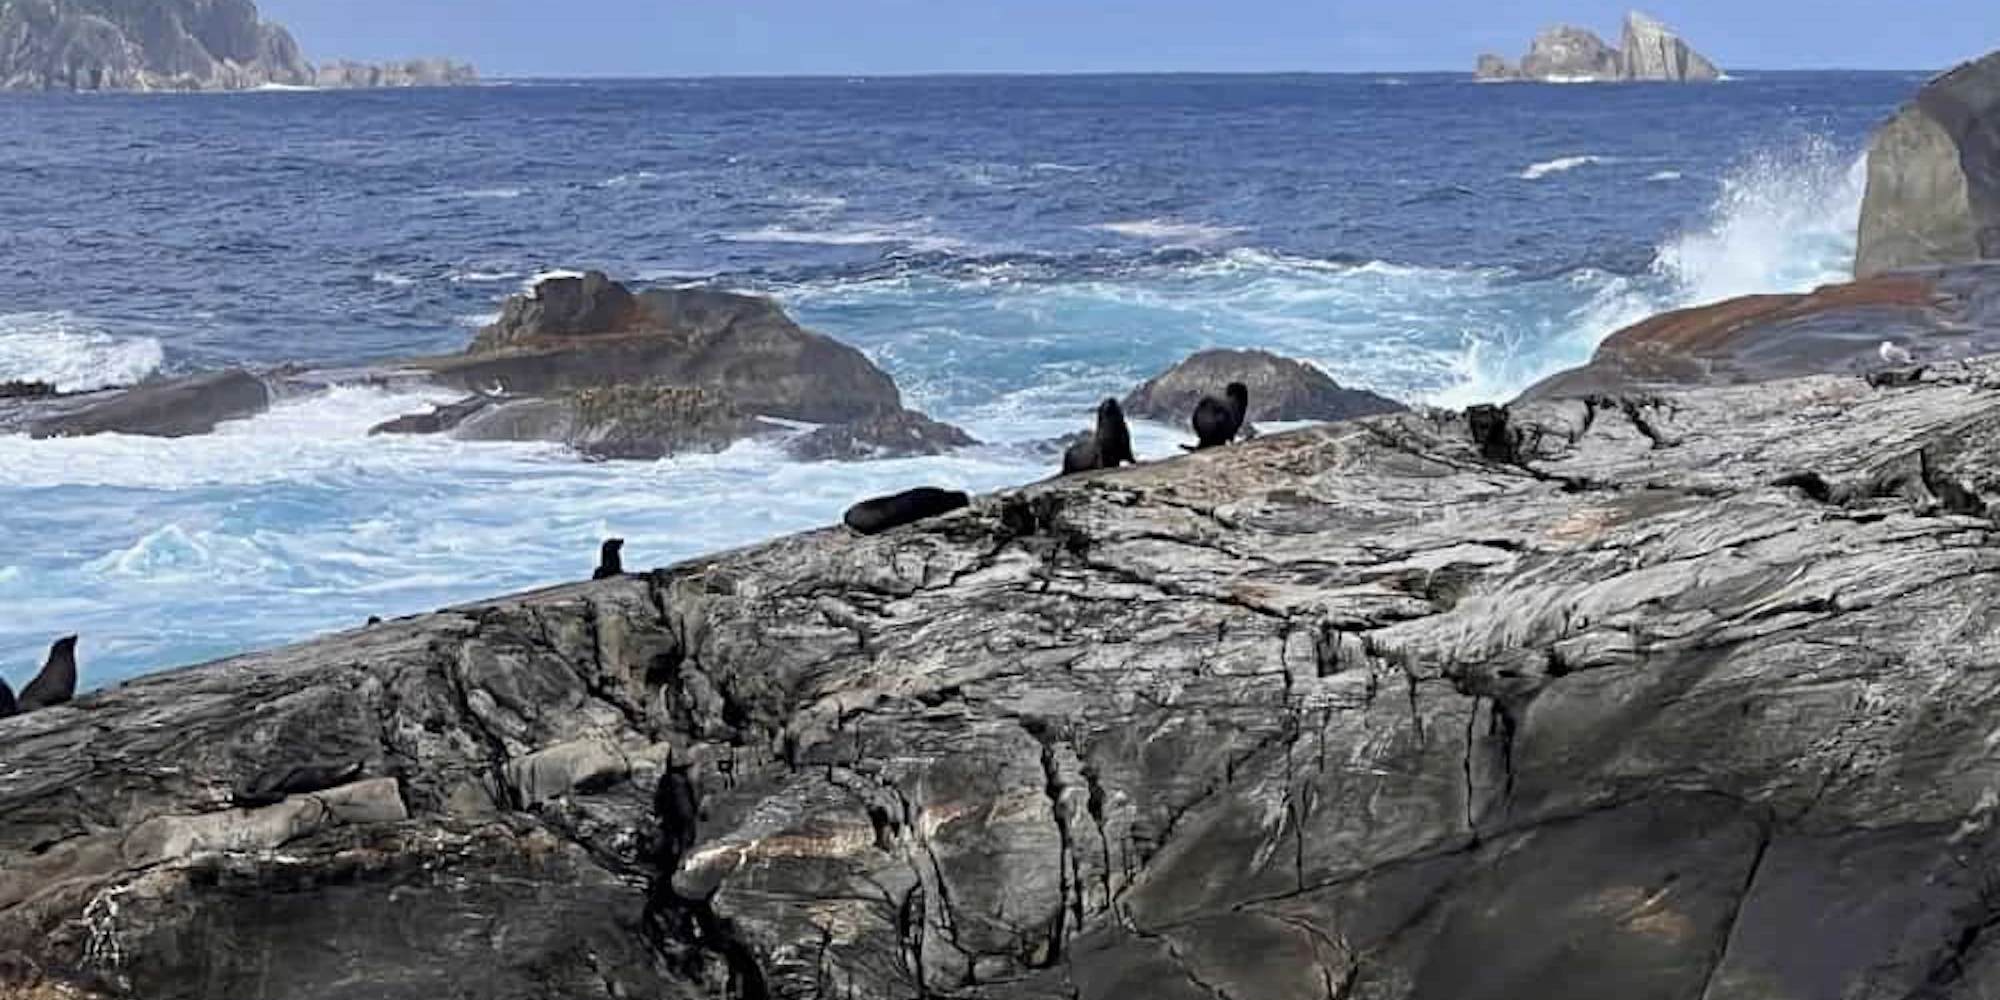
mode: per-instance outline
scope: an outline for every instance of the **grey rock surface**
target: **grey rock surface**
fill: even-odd
[[[237,90],[272,84],[296,86],[312,84],[314,72],[284,28],[262,20],[250,0],[6,0],[0,3],[0,90]]]
[[[1249,421],[1295,421],[1306,420],[1335,421],[1406,410],[1402,403],[1370,391],[1343,387],[1326,373],[1309,364],[1261,350],[1216,349],[1198,352],[1140,386],[1121,402],[1126,416],[1187,426],[1197,404],[1206,395],[1221,399],[1228,383],[1242,381],[1249,391]]]
[[[1486,81],[1505,81],[1518,79],[1521,72],[1504,57],[1489,53],[1478,56],[1475,71],[1475,79]]]
[[[801,461],[852,461],[946,454],[959,448],[974,446],[980,443],[960,428],[934,420],[916,411],[902,410],[893,413],[841,424],[824,425],[787,443],[786,451]]]
[[[1868,176],[1858,229],[1855,274],[1861,279],[1891,270],[2000,257],[2000,51],[1960,66],[1928,83],[1871,137],[1868,155]]]
[[[1523,404],[1485,415],[1477,443],[1460,414],[1405,413],[1307,429],[1174,460],[1036,484],[876,538],[830,529],[622,579],[500,599],[135,682],[0,724],[0,969],[118,996],[477,997],[1120,998],[1979,998],[2000,989],[1996,883],[2000,602],[2000,360],[1943,363],[1898,389],[1840,376]]]
[[[1538,31],[1520,65],[1521,76],[1536,80],[1593,81],[1618,79],[1620,71],[1619,53],[1592,31],[1574,26],[1558,25]]]
[[[442,58],[423,58],[383,63],[363,63],[344,60],[322,63],[314,70],[314,85],[331,89],[392,88],[431,86],[463,86],[477,83],[480,79],[477,69],[468,63]]]
[[[1619,78],[1629,81],[1712,82],[1722,78],[1721,71],[1662,22],[1637,11],[1631,11],[1626,15],[1619,54]]]
[[[209,433],[224,421],[254,416],[268,409],[274,397],[270,385],[251,372],[237,369],[207,374],[155,380],[124,389],[80,395],[61,400],[61,412],[31,420],[25,427],[36,438],[79,436],[114,433],[162,437],[180,437]]]

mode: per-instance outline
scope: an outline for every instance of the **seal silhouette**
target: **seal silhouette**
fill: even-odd
[[[1199,442],[1196,446],[1183,446],[1186,450],[1197,451],[1226,445],[1234,441],[1244,427],[1248,409],[1248,388],[1242,382],[1232,382],[1225,389],[1226,400],[1219,400],[1212,396],[1205,396],[1198,402],[1191,421]]]
[[[948,513],[969,506],[970,498],[966,493],[930,487],[920,487],[894,495],[875,498],[855,504],[846,511],[843,521],[848,527],[864,535],[875,535],[891,529]]]
[[[1102,469],[1117,469],[1122,463],[1138,464],[1132,449],[1130,433],[1121,407],[1116,399],[1107,398],[1097,407],[1095,427],[1092,432],[1065,452],[1062,475],[1066,475]]]
[[[602,580],[613,577],[622,576],[625,572],[622,565],[622,547],[625,541],[621,538],[610,538],[602,542],[599,563],[594,572],[592,580]]]
[[[74,697],[78,676],[75,652],[78,636],[72,635],[57,640],[52,646],[42,670],[20,693],[18,703],[21,712],[28,712],[69,702]]]

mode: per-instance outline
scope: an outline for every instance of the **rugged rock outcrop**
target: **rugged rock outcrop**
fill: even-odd
[[[497,385],[510,393],[537,394],[661,380],[713,390],[746,412],[817,423],[838,423],[901,410],[901,397],[892,379],[853,348],[798,326],[771,299],[700,288],[631,291],[597,271],[581,277],[559,277],[542,281],[531,294],[509,298],[498,321],[480,332],[466,354],[417,362],[441,382],[479,389]]]
[[[1824,372],[1868,373],[1897,366],[1879,354],[1885,340],[1910,351],[1919,364],[2000,351],[2000,263],[1882,274],[1854,283],[1826,286],[1805,294],[1757,295],[1662,314],[1609,336],[1588,365],[1552,376],[1526,391],[1522,398],[1574,397],[1694,384],[1737,383]]]
[[[1568,82],[1649,81],[1674,82],[1708,82],[1722,79],[1721,71],[1663,23],[1637,11],[1628,12],[1623,26],[1622,49],[1609,46],[1600,36],[1586,29],[1561,24],[1539,32],[1517,68],[1498,55],[1481,54],[1475,68],[1475,79],[1494,81],[1519,79]]]
[[[291,36],[280,26],[263,21],[250,0],[6,0],[0,3],[0,90],[209,90],[242,89],[266,85],[308,85],[314,76]]]
[[[1529,79],[1572,81],[1617,79],[1619,74],[1619,53],[1590,30],[1560,24],[1538,32],[1520,65],[1521,75]]]
[[[566,442],[587,457],[611,459],[656,459],[681,452],[717,452],[744,438],[770,430],[769,426],[709,389],[671,384],[639,384],[579,390],[567,397],[573,413]]]
[[[129,684],[0,727],[0,975],[162,1000],[225,996],[350,997],[361,969],[370,997],[617,997],[1311,998],[1921,996],[1968,1000],[2000,990],[1994,748],[2000,547],[1989,505],[2000,493],[2000,362],[1939,365],[1919,384],[1881,391],[1850,375],[1521,406],[1478,416],[1401,414],[1265,437],[1238,447],[981,498],[971,509],[868,539],[835,528],[643,575],[474,605]]]
[[[2000,257],[2000,52],[1995,52],[1934,79],[1874,134],[1869,147],[1867,183],[1859,223],[1855,275],[1864,278],[1889,270]]]
[[[1631,81],[1711,82],[1720,79],[1722,74],[1714,64],[1695,50],[1663,23],[1637,11],[1631,11],[1626,16],[1619,55],[1619,77]]]
[[[270,385],[256,375],[241,369],[215,373],[157,380],[124,389],[57,398],[59,408],[54,412],[29,410],[24,413],[44,413],[27,420],[24,428],[36,438],[79,436],[112,433],[165,437],[181,437],[209,433],[224,421],[253,416],[268,409],[274,398]],[[5,420],[0,418],[0,432],[8,428]]]
[[[461,86],[477,83],[480,78],[477,69],[470,64],[442,58],[426,58],[376,64],[340,61],[319,64],[314,73],[314,84],[323,88],[355,89],[360,88],[394,88],[428,86]]]
[[[1475,72],[1475,79],[1486,81],[1508,81],[1518,79],[1521,72],[1505,58],[1494,54],[1482,54],[1478,57]]]
[[[1403,404],[1367,390],[1344,388],[1317,367],[1261,350],[1215,349],[1197,353],[1138,387],[1122,403],[1126,416],[1185,426],[1203,395],[1220,397],[1229,382],[1243,382],[1249,390],[1249,421],[1336,421],[1406,410]]]

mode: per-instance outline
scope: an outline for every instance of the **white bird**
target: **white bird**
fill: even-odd
[[[1879,348],[1879,355],[1885,362],[1895,365],[1908,365],[1914,361],[1913,355],[1907,350],[1889,341],[1883,341]]]

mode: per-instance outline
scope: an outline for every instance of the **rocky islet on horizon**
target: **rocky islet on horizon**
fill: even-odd
[[[1566,25],[1549,27],[1536,34],[1529,50],[1517,66],[1500,55],[1482,54],[1477,59],[1474,76],[1481,81],[1602,82],[1624,81],[1709,82],[1723,78],[1720,70],[1662,22],[1635,10],[1625,17],[1621,47],[1614,48],[1588,29]]]
[[[51,91],[219,91],[282,87],[392,87],[475,83],[477,71],[465,64],[438,58],[370,65],[334,61],[314,68],[286,28],[262,18],[251,0],[0,0],[0,90]]]

